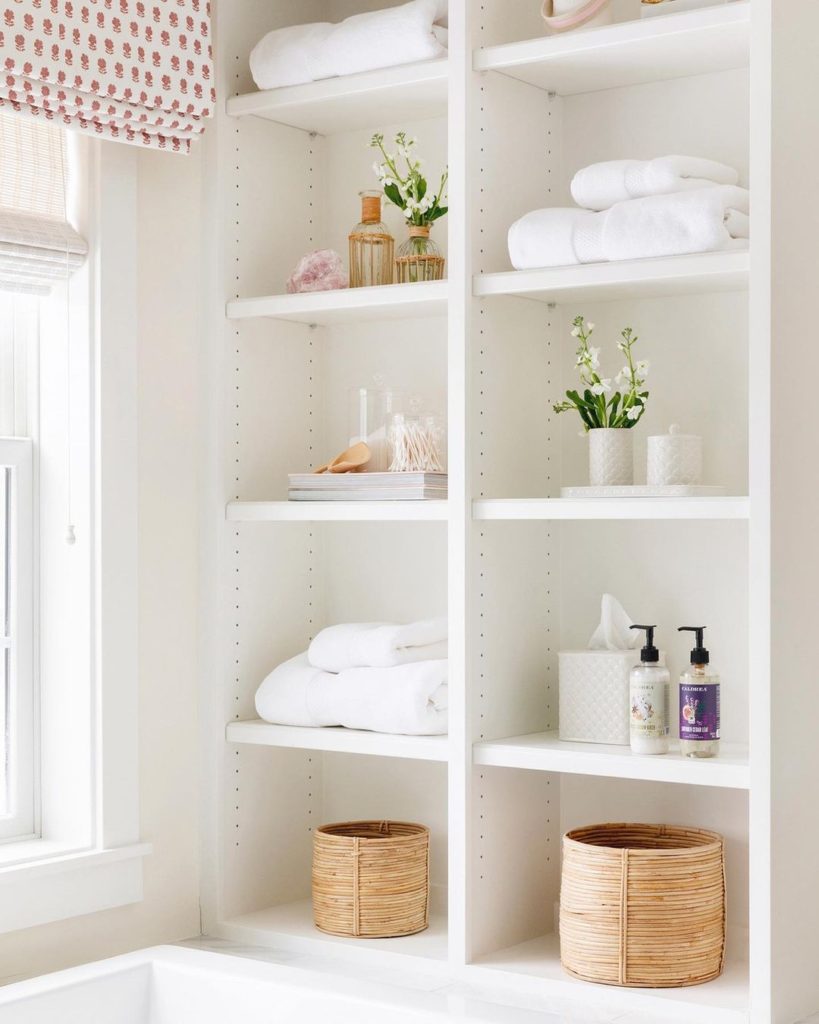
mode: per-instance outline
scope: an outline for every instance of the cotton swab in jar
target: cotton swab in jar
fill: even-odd
[[[392,454],[392,461],[389,468],[390,472],[444,472],[440,450],[441,430],[433,417],[428,417],[424,420],[412,419],[408,420],[400,413],[394,415],[390,428],[389,438]]]

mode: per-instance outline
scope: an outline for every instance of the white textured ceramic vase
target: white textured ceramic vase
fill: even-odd
[[[588,431],[589,449],[589,482],[591,486],[617,486],[633,484],[633,443],[632,430],[625,428],[595,428]]]

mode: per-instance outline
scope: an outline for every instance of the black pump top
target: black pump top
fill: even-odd
[[[656,625],[644,625],[634,624],[629,627],[646,631],[646,643],[641,650],[641,661],[647,663],[654,663],[659,662],[659,651],[654,645],[653,641]]]
[[[695,633],[696,646],[691,650],[690,657],[690,663],[693,665],[705,665],[710,662],[709,651],[705,649],[703,636],[705,627],[679,627],[677,631],[690,631]]]

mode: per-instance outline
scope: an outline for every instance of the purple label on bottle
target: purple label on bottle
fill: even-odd
[[[690,741],[703,741],[718,740],[720,736],[720,683],[704,683],[702,684],[681,684],[680,689],[680,739]]]

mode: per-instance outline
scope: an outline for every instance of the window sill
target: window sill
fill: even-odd
[[[151,844],[140,843],[121,847],[102,849],[68,850],[58,844],[42,840],[29,840],[0,847],[0,934],[138,902],[142,899],[142,859],[151,853]]]

